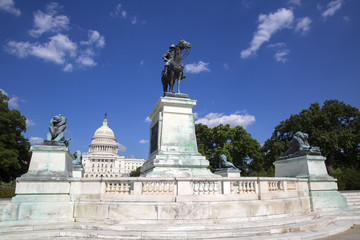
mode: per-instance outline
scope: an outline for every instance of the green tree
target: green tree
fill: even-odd
[[[17,110],[9,110],[8,105],[9,98],[4,94],[0,90],[0,181],[8,182],[19,176],[27,171],[30,160],[30,152],[29,154],[30,145],[29,141],[21,134],[26,131],[26,118]]]
[[[329,174],[332,174],[335,168],[339,168],[344,169],[348,168],[360,170],[360,110],[337,100],[326,100],[321,108],[318,103],[311,104],[309,108],[302,110],[299,114],[291,115],[289,119],[283,121],[276,127],[270,139],[267,140],[262,148],[263,156],[256,164],[266,169],[272,167],[272,163],[279,157],[282,156],[289,146],[293,136],[298,130],[309,134],[309,141],[310,145],[320,147],[322,155],[326,157],[326,164]]]
[[[130,172],[130,177],[139,177],[141,174],[141,170],[140,172],[141,167],[137,167],[139,168],[135,168],[137,169]]]
[[[213,128],[210,128],[202,124],[196,124],[195,126],[198,148],[199,152],[209,160],[212,169],[218,168],[219,166],[218,158],[220,154],[226,155],[228,161],[232,162],[237,167],[241,170],[243,175],[247,175],[249,164],[253,159],[260,157],[260,144],[254,139],[240,125],[230,129],[230,125],[220,125]]]

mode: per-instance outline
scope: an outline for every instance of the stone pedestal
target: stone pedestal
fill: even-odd
[[[308,180],[309,192],[312,210],[329,210],[344,209],[348,208],[345,198],[337,191],[338,187],[336,182],[337,180],[327,174],[325,162],[326,158],[320,155],[308,155],[306,154],[301,156],[287,157],[289,158],[283,157],[274,162],[275,168],[275,177],[288,177],[307,178]]]
[[[240,172],[242,172],[238,169],[229,168],[223,169],[225,168],[219,168],[221,169],[216,169],[214,173],[214,174],[219,175],[222,177],[240,177]]]
[[[12,198],[11,203],[4,208],[3,217],[3,221],[20,220],[38,220],[55,218],[55,220],[72,220],[73,205],[70,199],[70,179],[72,175],[72,165],[73,157],[66,146],[54,143],[43,143],[32,147],[32,155],[28,172],[17,179],[16,188],[16,196]]]
[[[151,112],[149,118],[151,119],[150,132],[149,157],[141,169],[142,176],[151,177],[215,177],[219,176],[211,173],[207,168],[210,162],[198,152],[195,131],[195,123],[194,116],[191,109],[196,105],[196,101],[188,98],[166,97],[161,97]]]
[[[75,178],[83,178],[84,171],[83,167],[73,166],[72,177]]]
[[[32,155],[30,163],[28,172],[21,177],[35,177],[40,176],[56,178],[58,177],[62,178],[71,177],[72,173],[72,162],[74,159],[68,148],[64,145],[58,145],[54,144],[44,145],[40,144],[31,147]]]

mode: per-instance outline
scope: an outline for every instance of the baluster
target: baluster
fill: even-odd
[[[204,182],[199,182],[199,194],[204,194],[204,186],[205,188],[204,184],[205,186]]]
[[[128,194],[130,193],[129,183],[128,182],[124,183],[125,185],[125,193]]]
[[[107,181],[106,184],[106,192],[110,192],[110,185]]]
[[[147,183],[148,182],[143,182],[142,185],[142,192],[145,196],[147,193],[147,185],[146,187]]]
[[[234,182],[230,182],[230,194],[234,194]]]
[[[204,194],[210,194],[210,182],[206,181],[205,183],[204,181]]]
[[[174,184],[174,182],[170,182],[169,185],[169,193],[173,194]]]
[[[214,182],[209,182],[209,194],[214,194]]]
[[[238,192],[236,193],[241,194],[243,193],[243,181],[239,181],[237,182],[238,184]]]

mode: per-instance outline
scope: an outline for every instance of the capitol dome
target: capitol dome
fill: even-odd
[[[91,143],[89,146],[89,152],[113,153],[117,154],[118,150],[118,145],[116,144],[116,140],[114,134],[114,132],[108,127],[106,113],[103,121],[103,125],[96,130]]]

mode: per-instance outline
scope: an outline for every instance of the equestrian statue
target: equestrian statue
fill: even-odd
[[[162,57],[165,63],[164,69],[161,75],[161,80],[163,85],[164,97],[166,92],[173,92],[173,87],[175,83],[175,80],[177,80],[177,93],[180,93],[180,81],[185,78],[183,71],[184,67],[182,63],[182,59],[187,57],[189,53],[192,45],[181,38],[176,46],[172,44],[169,49]]]

